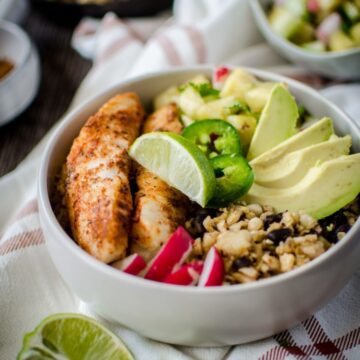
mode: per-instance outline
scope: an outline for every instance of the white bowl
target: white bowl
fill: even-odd
[[[36,94],[38,89],[40,78],[40,71],[38,55],[31,42],[27,34],[18,26],[12,23],[0,19],[0,58],[6,58],[14,63],[14,68],[4,78],[0,79],[0,125],[5,123],[13,119],[29,106]]]
[[[269,43],[276,50],[287,59],[314,72],[331,78],[343,80],[360,80],[360,48],[356,48],[338,52],[334,52],[318,53],[310,51],[296,45],[274,32],[269,23],[266,16],[266,8],[273,1],[269,0],[249,0],[255,20],[261,33]]]
[[[121,323],[147,337],[165,342],[198,346],[209,345],[226,345],[243,343],[266,337],[292,326],[308,317],[338,293],[347,282],[359,264],[360,252],[359,239],[360,219],[339,243],[318,258],[298,269],[267,279],[252,283],[224,287],[208,288],[185,287],[158,283],[125,274],[93,258],[80,248],[63,230],[56,219],[49,200],[49,193],[55,175],[59,170],[75,137],[88,117],[96,112],[99,107],[112,96],[120,92],[133,91],[139,94],[145,106],[149,105],[155,95],[172,85],[182,83],[200,72],[210,76],[212,70],[208,67],[198,67],[159,72],[123,82],[89,101],[70,113],[62,123],[49,141],[42,160],[38,184],[38,195],[40,218],[46,241],[51,257],[60,274],[71,289],[97,313],[108,319]],[[266,81],[286,81],[295,97],[317,117],[326,115],[333,118],[336,132],[340,134],[353,134],[353,151],[360,152],[360,130],[344,113],[321,96],[314,90],[296,81],[260,70],[247,69],[256,76]]]

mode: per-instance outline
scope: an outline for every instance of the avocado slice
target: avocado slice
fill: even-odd
[[[334,159],[343,155],[349,155],[351,144],[351,136],[348,135],[341,138],[335,137],[327,141],[307,147],[303,149],[295,151],[284,156],[277,162],[269,166],[260,165],[252,167],[255,174],[255,179],[256,183],[264,187],[277,188],[287,188],[296,185],[307,173],[311,168],[320,164],[326,161]]]
[[[259,156],[255,159],[250,162],[251,167],[264,164],[265,165],[269,165],[273,164],[286,154],[328,140],[334,132],[332,122],[330,118],[325,117],[311,126],[302,130],[295,135],[284,141],[275,147]]]
[[[283,189],[269,188],[254,184],[248,193],[243,199],[249,203],[257,203],[269,205],[274,207],[275,211],[280,212],[287,210],[292,211],[303,211],[318,219],[331,215],[356,198],[360,191],[360,183],[359,179],[360,171],[360,153],[356,154],[343,156],[327,161],[318,166],[311,168],[305,177],[296,185],[292,187]]]
[[[293,97],[283,84],[276,84],[272,89],[261,115],[249,148],[249,151],[247,157],[250,160],[255,158],[264,153],[295,134],[296,130],[296,123],[299,115],[298,112],[298,108],[295,100]]]

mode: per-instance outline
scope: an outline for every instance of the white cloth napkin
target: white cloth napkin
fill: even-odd
[[[81,54],[94,60],[94,66],[82,83],[71,106],[75,106],[125,78],[142,73],[174,66],[199,63],[226,63],[270,68],[322,86],[318,77],[310,76],[302,70],[288,65],[264,44],[258,44],[260,38],[255,28],[245,0],[175,0],[174,16],[167,20],[166,15],[150,20],[122,21],[110,13],[100,22],[85,18],[74,34],[73,45]],[[0,179],[0,359],[14,359],[21,346],[23,334],[33,329],[45,316],[58,312],[82,312],[96,317],[68,288],[55,269],[47,252],[39,223],[36,201],[36,174],[42,152],[48,137],[47,135],[17,169]],[[176,347],[146,339],[131,331],[115,324],[105,323],[124,340],[137,359],[207,359],[211,360],[260,359],[328,359],[360,359],[360,272],[358,272],[340,294],[315,315],[296,327],[270,338],[249,344],[232,347],[202,348]],[[358,101],[360,94],[360,85],[339,85],[325,90],[324,94],[343,108],[359,121],[360,105]]]

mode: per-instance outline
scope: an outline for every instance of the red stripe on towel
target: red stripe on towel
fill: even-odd
[[[182,64],[182,61],[180,56],[177,50],[174,45],[171,41],[165,34],[161,34],[155,39],[162,49],[168,60],[168,63],[173,66],[178,66]]]
[[[27,247],[40,245],[44,243],[44,238],[41,229],[37,229],[35,230],[21,233],[10,238],[3,242],[0,246],[0,256],[5,255],[10,253]]]

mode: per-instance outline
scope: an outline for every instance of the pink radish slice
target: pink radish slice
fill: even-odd
[[[308,0],[307,4],[307,8],[309,12],[313,13],[317,13],[320,9],[320,5],[318,1],[319,0]]]
[[[225,81],[230,73],[230,69],[226,67],[221,66],[214,69],[213,76],[212,83],[213,81],[213,87],[216,89],[221,90],[222,87]]]
[[[322,43],[327,44],[331,35],[339,29],[341,24],[341,18],[339,14],[335,13],[332,14],[328,16],[321,22],[316,31],[316,37],[317,37],[319,41],[324,42]]]
[[[199,279],[202,268],[202,265],[196,264],[187,264],[182,266],[181,265],[180,269],[166,276],[163,282],[165,283],[179,285],[196,285],[196,284]]]
[[[136,253],[129,256],[122,260],[116,261],[110,265],[126,273],[133,275],[137,275],[146,267],[146,263],[142,256],[141,257],[140,255]]]
[[[224,276],[224,266],[223,261],[218,251],[215,247],[212,247],[208,253],[205,260],[204,267],[199,280],[198,286],[203,287],[214,286],[218,286],[222,285],[223,280]]]
[[[171,236],[168,241],[164,244],[155,257],[150,263],[144,276],[147,279],[157,281],[161,281],[165,279],[165,277],[171,273],[184,263],[192,248],[193,240],[184,228],[180,226]]]

